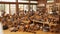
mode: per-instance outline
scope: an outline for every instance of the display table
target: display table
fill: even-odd
[[[50,26],[56,26],[57,24],[50,23],[48,22],[44,22],[32,19],[34,20],[31,21],[40,23],[44,24],[48,24]]]
[[[30,23],[29,19],[28,21],[26,21],[28,20],[23,20],[23,23]]]

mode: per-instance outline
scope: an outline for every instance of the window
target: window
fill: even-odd
[[[10,4],[10,8],[11,14],[12,16],[15,12],[16,14],[16,5],[14,4]]]
[[[9,14],[9,4],[0,4],[0,15],[1,17],[1,12],[2,10],[6,12],[5,14]]]
[[[37,6],[35,5],[33,5],[33,10],[36,11],[37,10]]]
[[[33,9],[33,5],[30,5],[30,11],[34,10]]]
[[[52,14],[52,12],[53,4],[47,4],[46,6],[48,14]]]
[[[36,11],[37,11],[37,5],[30,5],[30,11],[33,11],[31,10]]]
[[[24,11],[28,11],[29,9],[28,5],[24,5]]]
[[[0,0],[0,1],[5,2],[16,2],[16,0]]]
[[[5,4],[5,10],[6,14],[9,14],[9,4]]]
[[[29,9],[29,5],[27,4],[19,4],[19,11],[24,10],[24,11],[28,11]],[[31,10],[36,11],[37,9],[37,5],[30,5],[30,11],[33,11]]]
[[[0,11],[5,9],[3,8],[5,7],[4,4],[0,4]]]
[[[30,3],[39,3],[36,1],[30,1]]]
[[[29,1],[27,0],[18,0],[18,2],[29,3]]]
[[[23,4],[19,4],[19,11],[24,10],[24,8]]]

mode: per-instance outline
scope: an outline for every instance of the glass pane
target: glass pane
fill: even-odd
[[[33,5],[33,11],[36,11],[37,10],[37,6],[35,5]]]
[[[26,0],[18,0],[18,2],[28,3],[30,1]]]
[[[0,11],[2,11],[2,10],[6,12],[6,14],[9,14],[9,5],[7,4],[0,4]]]
[[[36,1],[30,1],[30,3],[39,3]]]
[[[9,4],[5,4],[5,10],[6,14],[9,14]]]
[[[3,2],[16,2],[16,0],[0,0]]]
[[[1,4],[1,10],[4,10],[4,4]]]
[[[28,5],[24,5],[24,11],[28,11],[29,9]]]
[[[3,10],[4,12],[4,6],[5,8],[4,4],[0,4],[0,11],[2,11]]]
[[[19,11],[23,10],[24,8],[23,9],[23,4],[19,4]]]
[[[52,12],[53,4],[50,4],[46,5],[46,6],[48,14],[52,14]]]
[[[14,4],[10,4],[10,8],[11,14],[12,15],[16,13],[16,5]]]
[[[4,12],[5,10],[4,11],[5,7],[4,9],[5,5],[4,4],[0,4],[0,16],[2,16],[2,11],[1,13],[2,9]]]
[[[34,10],[33,9],[33,5],[30,5],[30,11]]]

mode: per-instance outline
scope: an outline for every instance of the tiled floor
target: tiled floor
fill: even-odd
[[[4,34],[34,34],[34,33],[29,33],[29,32],[11,32],[9,30],[6,30],[4,31]],[[43,31],[37,31],[36,34],[56,34],[57,33],[43,32]],[[57,34],[58,34],[58,33]]]

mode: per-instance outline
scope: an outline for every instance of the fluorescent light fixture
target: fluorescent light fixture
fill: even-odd
[[[47,3],[51,3],[55,1],[53,0],[47,0]]]

